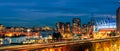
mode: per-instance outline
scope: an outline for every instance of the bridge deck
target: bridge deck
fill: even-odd
[[[2,46],[1,45],[0,50],[14,50],[27,49],[31,49],[44,48],[57,47],[67,45],[76,44],[89,43],[87,42],[92,43],[99,42],[108,41],[116,39],[119,39],[120,37],[112,37],[110,38],[101,39],[89,40],[81,40],[67,41],[58,42],[50,43],[38,44],[34,44],[22,45],[8,46]]]

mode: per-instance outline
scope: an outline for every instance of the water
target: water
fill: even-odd
[[[16,37],[6,38],[8,37],[4,38],[3,37],[2,43],[3,41],[3,45],[10,45],[10,43],[21,43],[21,42],[26,40],[27,39],[29,38],[26,36],[21,36],[23,37]],[[46,31],[38,33],[41,34],[43,38],[46,37],[47,37],[51,34],[53,34],[53,31]],[[34,38],[34,36],[31,36],[30,38]]]
[[[26,40],[27,37],[25,36],[23,37],[19,37],[7,38],[3,38],[3,45],[10,45],[10,43],[20,43],[25,40]]]
[[[44,32],[41,31],[40,34],[44,37],[48,37],[51,33],[52,35],[54,31],[50,31]]]

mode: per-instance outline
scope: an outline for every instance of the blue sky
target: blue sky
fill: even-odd
[[[46,25],[54,27],[56,22],[71,22],[72,20],[72,18],[81,18],[83,24],[88,22],[90,19],[92,14],[94,14],[94,17],[101,17],[114,16],[116,15],[116,11],[119,5],[116,3],[120,0],[0,0],[0,23],[6,26],[44,26]]]

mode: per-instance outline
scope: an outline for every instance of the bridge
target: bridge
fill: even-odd
[[[16,50],[29,49],[35,49],[39,48],[40,49],[45,48],[58,47],[66,45],[72,45],[77,44],[90,43],[103,42],[110,41],[114,41],[120,39],[120,37],[118,36],[116,37],[107,38],[101,39],[95,39],[91,40],[93,39],[89,40],[91,39],[81,40],[75,40],[67,41],[57,42],[49,43],[37,44],[33,44],[21,45],[7,46],[2,46],[1,45],[0,50]]]

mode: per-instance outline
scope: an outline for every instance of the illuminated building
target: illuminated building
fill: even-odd
[[[107,17],[99,17],[95,18],[95,24],[93,26],[93,33],[94,39],[95,37],[98,38],[106,38],[110,36],[108,34],[111,32],[115,31],[116,27],[116,18],[113,16],[109,16]],[[97,33],[96,34],[96,32],[97,32]]]
[[[107,28],[105,29],[112,28],[116,28],[116,21],[115,17],[111,16],[109,17],[99,17],[95,19],[95,23],[96,27],[97,30],[95,31],[99,31],[99,29],[103,29]]]
[[[33,31],[34,30],[30,27],[25,30],[28,32]],[[29,30],[30,30],[31,31],[29,31]]]
[[[4,27],[1,23],[0,25],[0,30],[1,32],[4,28]]]
[[[81,32],[80,23],[80,19],[78,18],[73,18],[72,23],[72,30],[73,34],[80,34]]]
[[[12,27],[10,28],[11,32],[14,32],[16,30],[14,29],[16,28]]]
[[[51,30],[53,29],[47,26],[46,26],[41,29],[43,30]]]
[[[87,24],[83,24],[82,27],[82,33],[85,34],[88,32],[88,28]]]
[[[25,30],[24,27],[20,26],[22,27],[19,27],[20,31],[24,32],[23,31]]]
[[[59,33],[64,33],[65,30],[64,23],[60,22],[59,21],[56,25],[57,31],[61,32]]]
[[[92,34],[93,32],[94,21],[92,17],[92,20],[88,23],[87,28],[88,26],[88,31],[87,29],[88,34]]]
[[[65,32],[70,32],[70,22],[67,22],[65,26]]]
[[[115,29],[113,28],[107,28],[109,29],[106,28],[104,29],[100,29],[99,32],[102,33],[111,33],[111,31],[115,31]]]
[[[3,43],[3,39],[1,37],[0,39],[0,45],[4,44]]]
[[[97,30],[96,25],[93,25],[93,32],[97,32]]]
[[[42,29],[39,27],[34,27],[34,29],[33,27],[34,31],[40,31]]]
[[[118,32],[120,32],[120,7],[119,7],[116,14],[116,23],[117,23],[116,27]]]
[[[19,27],[16,27],[15,30],[17,32],[21,31],[20,30]]]

